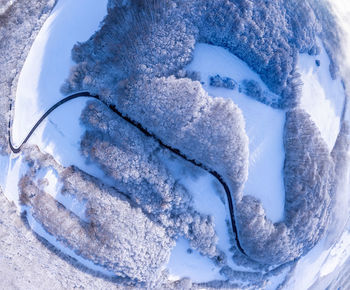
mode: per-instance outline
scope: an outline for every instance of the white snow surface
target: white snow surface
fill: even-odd
[[[176,246],[172,250],[170,258],[167,267],[171,279],[176,280],[180,279],[184,277],[190,277],[192,281],[197,283],[210,281],[215,280],[224,280],[224,278],[219,272],[220,268],[216,267],[214,263],[210,259],[199,254],[198,251],[192,250],[189,252],[186,250],[191,249],[188,241],[183,238],[179,238],[176,243]]]
[[[17,89],[12,130],[13,145],[19,145],[39,118],[53,105],[64,97],[60,92],[60,88],[64,81],[68,77],[70,69],[73,64],[71,57],[71,49],[76,42],[87,40],[99,27],[100,22],[106,14],[107,0],[98,1],[90,0],[59,0],[52,13],[44,24],[33,44],[20,74]],[[101,179],[109,185],[110,181],[96,165],[86,163],[80,152],[80,141],[85,129],[80,123],[81,112],[85,105],[88,98],[79,98],[71,101],[56,109],[38,128],[27,143],[37,145],[42,152],[51,154],[63,166],[75,165],[86,172]],[[66,248],[44,230],[42,226],[34,220],[28,207],[20,207],[19,202],[19,195],[18,182],[27,169],[22,156],[12,154],[10,158],[0,157],[0,167],[6,178],[0,181],[5,194],[10,201],[14,201],[21,211],[26,210],[29,224],[35,232],[46,239],[52,244],[87,267],[110,276],[115,274],[78,256],[71,250]],[[46,180],[46,184],[42,184],[44,190],[54,197],[59,202],[78,216],[86,220],[84,203],[78,201],[74,196],[61,194],[60,190],[62,186],[54,169],[49,169],[40,173],[42,178]]]
[[[312,120],[317,126],[320,131],[322,137],[326,143],[330,151],[333,149],[335,142],[340,130],[340,123],[343,111],[345,96],[345,92],[340,78],[333,80],[330,75],[329,68],[330,60],[322,44],[321,46],[321,53],[315,56],[311,56],[307,54],[300,54],[298,61],[297,68],[303,82],[302,90],[302,94],[300,102],[300,107],[306,111],[310,115]],[[320,60],[320,66],[316,66],[315,60]]]
[[[14,203],[19,210],[21,208],[19,200],[19,195],[20,197],[18,185],[19,180],[23,177],[26,172],[28,168],[27,164],[23,160],[23,156],[16,156],[12,154],[7,157],[1,156],[0,160],[0,164],[2,173],[1,183],[0,184],[4,194],[8,200]]]
[[[283,134],[285,119],[285,111],[274,109],[245,95],[237,90],[231,90],[222,88],[218,88],[209,86],[209,77],[218,74],[223,77],[230,77],[239,83],[245,79],[258,81],[264,91],[268,91],[268,89],[259,76],[250,69],[247,64],[225,49],[220,47],[206,44],[197,44],[194,51],[194,58],[186,69],[200,72],[202,82],[204,82],[203,87],[211,96],[218,96],[232,99],[235,104],[242,110],[246,125],[246,131],[249,138],[249,175],[244,190],[244,194],[248,194],[257,198],[261,201],[267,216],[273,222],[277,222],[283,220],[284,214],[284,199],[283,166],[285,153],[283,143]]]
[[[284,288],[287,289],[309,289],[318,279],[331,273],[343,265],[350,256],[350,233],[348,229],[339,237],[335,241],[333,238],[333,245],[329,245],[329,238],[325,237],[305,256],[301,258],[298,262],[294,271],[288,282],[286,284]]]
[[[329,274],[335,270],[337,266],[338,267],[342,266],[346,261],[350,255],[350,232],[346,231],[342,234],[342,235],[338,242],[337,242],[329,252],[327,259],[320,269],[320,275],[321,277]]]
[[[62,195],[62,191],[63,183],[59,179],[57,171],[54,168],[50,167],[49,168],[41,169],[38,173],[36,180],[37,183],[42,190],[49,194],[67,209],[72,212],[81,219],[88,222],[86,215],[86,202],[80,201],[72,195],[66,193]]]
[[[44,24],[33,44],[23,67],[18,81],[13,124],[12,129],[12,136],[14,144],[20,144],[37,120],[53,105],[64,97],[60,92],[60,88],[64,81],[68,77],[70,69],[73,64],[71,57],[71,49],[76,42],[86,40],[99,28],[99,24],[107,12],[106,8],[107,0],[100,1],[86,0],[59,0],[50,16]],[[93,176],[103,179],[107,184],[111,183],[101,170],[95,164],[87,164],[85,159],[80,152],[80,141],[85,129],[80,123],[80,115],[88,99],[84,98],[75,99],[59,107],[49,115],[37,129],[27,143],[38,146],[42,152],[51,154],[63,166],[75,165]],[[18,183],[13,181],[14,187]]]
[[[99,27],[100,22],[106,14],[107,0],[93,1],[95,0],[59,0],[53,11],[44,24],[34,42],[23,67],[18,81],[15,105],[15,116],[13,124],[12,137],[15,144],[19,144],[25,137],[34,124],[48,108],[64,97],[60,92],[60,88],[69,74],[70,69],[73,64],[71,57],[71,50],[74,44],[78,42],[86,41]]]
[[[10,157],[6,155],[1,155],[0,153],[0,186],[3,190],[5,187],[5,186],[7,178],[7,173],[8,173]]]
[[[217,247],[226,254],[227,259],[227,263],[233,270],[247,271],[251,270],[237,265],[232,261],[232,253],[230,249],[233,245],[230,241],[231,223],[229,215],[229,209],[227,203],[227,199],[222,187],[214,177],[207,172],[201,169],[197,169],[196,172],[192,172],[190,167],[185,166],[182,160],[175,158],[162,158],[174,178],[188,190],[192,197],[195,209],[202,214],[211,215],[214,221],[216,234],[218,238]],[[169,272],[172,277],[189,277],[196,282],[207,282],[213,280],[226,280],[219,272],[220,268],[216,266],[212,260],[199,254],[198,251],[193,250],[190,254],[187,251],[190,247],[187,240],[180,238],[172,251],[169,262],[167,266]]]

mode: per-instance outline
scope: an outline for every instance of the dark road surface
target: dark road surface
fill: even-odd
[[[229,187],[219,173],[213,170],[207,169],[207,167],[193,159],[189,158],[178,149],[172,147],[164,143],[156,136],[150,132],[146,129],[139,123],[122,114],[114,105],[109,105],[108,107],[119,116],[132,125],[136,127],[147,136],[151,137],[157,141],[161,146],[169,150],[175,154],[197,166],[207,171],[218,180],[223,187],[225,191],[228,202],[229,209],[232,228],[237,247],[243,255],[247,255],[246,254],[241,245],[238,236],[237,228],[234,213],[234,207],[231,193]],[[71,100],[82,97],[88,97],[93,98],[100,101],[104,104],[98,95],[93,95],[88,92],[80,92],[68,96],[55,104],[45,112],[39,120],[35,124],[21,144],[17,147],[14,147],[12,143],[11,132],[11,120],[9,123],[8,133],[9,141],[9,147],[13,153],[19,153],[22,147],[28,140],[45,118],[52,112],[57,108],[63,104]]]
[[[9,146],[12,152],[14,153],[18,153],[21,151],[21,147],[26,143],[37,128],[47,116],[57,108],[63,104],[71,100],[81,97],[89,97],[94,98],[99,100],[99,98],[100,97],[91,95],[89,92],[80,92],[71,95],[63,99],[55,104],[45,112],[42,116],[35,124],[21,144],[17,147],[14,147],[12,143],[11,132],[11,127],[10,129],[11,122],[9,121],[8,135],[9,137]]]

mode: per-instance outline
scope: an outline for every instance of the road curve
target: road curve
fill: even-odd
[[[10,124],[12,124],[12,122],[9,123],[8,134],[9,142],[9,146],[12,152],[14,153],[18,153],[20,152],[22,147],[28,140],[35,131],[37,128],[47,116],[57,108],[63,104],[71,100],[81,97],[89,97],[97,99],[100,97],[92,95],[88,92],[80,92],[68,96],[55,104],[46,111],[38,121],[37,121],[28,134],[21,144],[17,147],[14,147],[12,141]]]
[[[127,116],[122,114],[116,107],[115,105],[106,105],[101,99],[99,95],[93,95],[85,91],[72,94],[66,97],[49,108],[35,124],[23,141],[18,147],[14,147],[12,142],[11,133],[11,127],[12,121],[9,122],[8,135],[8,140],[10,149],[14,153],[19,153],[23,145],[28,141],[31,136],[46,117],[57,108],[63,104],[77,98],[84,97],[88,97],[93,98],[100,101],[115,113],[129,123],[137,128],[143,133],[147,136],[151,137],[155,140],[164,148],[169,150],[178,156],[199,167],[209,172],[212,176],[216,178],[223,187],[225,191],[229,207],[232,229],[236,243],[237,247],[242,254],[247,255],[241,245],[239,240],[235,217],[234,212],[234,206],[232,196],[229,187],[222,177],[219,173],[213,170],[209,169],[201,163],[193,159],[189,158],[178,149],[166,144],[154,134],[146,129],[139,123],[131,119]]]

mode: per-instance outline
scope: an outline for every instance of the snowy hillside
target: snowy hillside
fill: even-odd
[[[340,78],[333,80],[331,77],[329,70],[330,60],[323,46],[321,46],[321,51],[319,55],[313,56],[306,54],[300,54],[297,68],[301,74],[301,78],[303,82],[300,107],[310,114],[312,119],[319,129],[323,138],[327,144],[330,151],[332,150],[340,129],[340,123],[342,116],[345,99],[344,87]]]
[[[60,92],[60,88],[66,77],[72,64],[71,55],[72,46],[77,42],[88,39],[93,32],[97,30],[106,13],[106,1],[100,1],[98,6],[94,1],[70,1],[60,0],[43,26],[32,47],[21,72],[18,83],[16,101],[14,107],[14,116],[12,130],[12,137],[14,145],[20,144],[43,113],[64,97]],[[29,140],[29,144],[36,144],[42,151],[53,155],[62,165],[67,166],[74,164],[99,177],[104,176],[96,167],[86,164],[80,153],[80,136],[85,132],[79,121],[81,110],[85,107],[86,99],[82,98],[73,101],[69,104],[59,108],[48,117]],[[12,178],[19,177],[11,170],[9,174]],[[16,163],[21,162],[16,159],[10,161]],[[11,182],[14,186],[17,182]],[[6,190],[7,193],[13,190]]]
[[[60,88],[66,77],[72,64],[71,55],[72,46],[77,42],[86,40],[97,30],[106,13],[106,1],[100,1],[98,5],[93,1],[70,1],[60,0],[43,26],[32,47],[21,72],[18,83],[16,100],[14,107],[12,133],[13,142],[15,146],[21,143],[35,123],[51,106],[64,97],[60,92]],[[80,139],[85,130],[79,120],[82,109],[86,106],[87,98],[82,98],[70,102],[54,111],[38,128],[29,140],[29,144],[37,145],[42,151],[51,154],[65,167],[73,164],[97,177],[102,178],[108,183],[107,177],[95,166],[87,163],[82,157],[80,151]],[[19,197],[18,182],[28,168],[22,157],[11,154],[10,159],[1,156],[0,165],[3,171],[0,182],[5,194],[9,200],[14,202],[19,207]],[[77,259],[88,267],[110,275],[107,271],[80,257],[71,250],[66,248],[46,232],[30,213],[30,209],[26,208],[28,215],[28,221],[33,230],[59,248],[65,253]],[[41,177],[48,181],[45,189],[61,203],[79,215],[83,210],[76,200],[70,200],[58,195],[59,187],[56,176],[49,171]]]
[[[271,60],[267,58],[270,46],[256,38],[268,35],[268,25],[259,31],[258,19],[247,33],[229,34],[231,23],[224,27],[202,27],[219,19],[218,14],[198,13],[198,6],[191,6],[191,1],[169,5],[169,11],[163,15],[156,1],[146,9],[143,2],[133,7],[130,1],[59,0],[36,38],[19,76],[16,97],[10,108],[13,145],[19,146],[39,118],[53,105],[64,98],[61,88],[95,89],[101,97],[98,101],[87,103],[92,98],[82,97],[68,102],[54,110],[34,132],[22,152],[0,157],[0,186],[7,199],[15,204],[19,214],[25,212],[29,228],[50,244],[85,267],[126,287],[183,289],[216,287],[258,289],[324,289],[328,284],[319,284],[347,265],[350,255],[350,227],[349,222],[350,154],[345,133],[339,139],[343,121],[350,122],[346,90],[348,82],[340,77],[349,71],[342,68],[338,77],[333,80],[329,69],[332,57],[326,50],[327,44],[315,36],[317,29],[307,21],[316,15],[305,14],[305,32],[289,32],[293,4],[285,4],[288,17],[284,14],[276,27],[276,42],[271,41]],[[289,82],[294,80],[293,62],[302,82],[299,104],[294,108],[287,102],[279,104],[287,95]],[[223,20],[230,19],[243,30],[250,17],[260,17],[254,1],[242,1],[250,3],[237,19],[232,20],[229,13],[221,16]],[[242,40],[253,57],[242,60],[243,51],[234,49]],[[275,65],[286,66],[268,80],[275,55]],[[295,53],[298,46],[312,47],[307,53]],[[276,260],[263,257],[270,255],[270,248],[276,248]],[[219,0],[202,6],[220,9]],[[311,53],[315,39],[320,49],[320,54]],[[269,18],[279,13],[280,4],[276,5]],[[80,43],[74,51],[76,63],[72,61],[72,46]],[[224,167],[218,153],[230,161]],[[150,28],[141,33],[144,25],[148,20]],[[233,3],[222,0],[235,12]],[[287,191],[295,184],[295,195]],[[262,256],[251,250],[256,245]],[[265,1],[263,16],[270,4]],[[235,194],[241,194],[245,197],[239,201]],[[259,45],[267,49],[259,54]],[[247,82],[253,83],[253,88],[247,89]],[[302,220],[310,212],[310,221]],[[300,159],[303,169],[295,165]],[[234,198],[233,203],[229,205],[228,197]],[[226,120],[236,120],[224,126]],[[263,68],[257,74],[259,63]],[[167,34],[164,29],[174,29]],[[301,42],[293,44],[294,38]]]
[[[275,109],[261,103],[239,92],[237,88],[233,90],[211,87],[209,84],[209,77],[218,74],[223,77],[230,77],[239,84],[245,79],[257,81],[264,90],[268,90],[265,84],[261,81],[260,77],[249,68],[245,63],[223,48],[205,44],[198,44],[195,49],[193,60],[187,69],[200,72],[201,81],[204,82],[203,87],[207,90],[210,95],[231,98],[239,107],[242,111],[246,124],[246,131],[249,138],[249,175],[244,190],[244,194],[252,195],[261,200],[268,218],[275,222],[283,220],[284,200],[283,169],[284,156],[283,139],[283,133],[285,118],[284,111]]]
[[[106,13],[106,7],[107,1],[100,1],[97,6],[95,1],[89,0],[85,1],[81,0],[75,1],[59,0],[52,13],[43,26],[34,43],[25,62],[20,75],[17,87],[17,91],[13,124],[13,138],[14,144],[18,144],[24,139],[26,135],[35,123],[48,108],[63,98],[60,89],[73,63],[71,59],[71,50],[74,44],[80,41],[85,41],[98,29],[99,25]]]

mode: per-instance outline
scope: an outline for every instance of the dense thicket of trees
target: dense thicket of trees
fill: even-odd
[[[187,238],[193,248],[197,249],[203,254],[212,257],[219,254],[216,248],[217,237],[214,228],[214,224],[210,217],[204,216],[195,211],[191,206],[191,198],[187,191],[173,178],[155,152],[160,149],[158,143],[145,135],[136,128],[109,110],[102,104],[93,100],[84,110],[82,116],[82,122],[86,125],[88,130],[82,139],[81,146],[84,155],[98,163],[108,176],[112,177],[115,182],[115,187],[129,195],[132,200],[141,207],[146,214],[154,221],[164,226],[168,235],[174,239],[181,235]]]
[[[274,225],[267,220],[260,201],[248,196],[242,199],[241,191],[248,174],[248,141],[244,129],[244,122],[241,112],[231,101],[209,97],[203,90],[200,83],[187,78],[183,70],[191,60],[195,43],[200,41],[225,47],[244,61],[257,72],[272,92],[279,96],[277,99],[265,94],[256,84],[248,81],[243,88],[247,94],[276,108],[294,108],[299,103],[300,89],[300,77],[296,69],[298,53],[318,54],[317,35],[327,44],[325,38],[330,35],[332,45],[338,40],[336,33],[331,33],[332,18],[322,8],[314,9],[314,2],[286,0],[272,1],[230,0],[206,1],[138,1],[134,0],[116,10],[111,7],[101,29],[87,42],[76,45],[72,53],[77,65],[63,89],[67,92],[78,89],[88,89],[103,96],[106,102],[115,104],[122,112],[143,125],[147,129],[157,135],[164,143],[179,149],[189,157],[220,173],[233,189],[238,212],[238,222],[242,243],[251,257],[259,262],[273,264],[289,261],[308,251],[319,239],[327,224],[330,198],[334,176],[334,164],[315,126],[304,112],[294,109],[287,113],[285,141],[286,155],[285,169],[286,201],[285,222]],[[120,154],[113,141],[102,134],[92,133],[85,137],[83,145],[88,155],[93,156],[115,179],[121,168],[104,159],[103,154],[90,149],[100,147],[113,156]],[[326,49],[331,56],[335,46],[326,45]],[[334,63],[330,70],[334,75],[336,71]],[[303,219],[309,220],[302,224]]]
[[[187,156],[197,161],[227,177],[238,200],[240,191],[248,175],[248,139],[244,131],[245,124],[241,111],[231,100],[220,98],[212,98],[204,91],[199,82],[194,82],[189,79],[177,79],[173,77],[164,78],[142,79],[128,85],[126,95],[119,97],[117,105],[120,110],[142,124],[167,144],[179,149]]]
[[[163,264],[168,260],[171,249],[174,245],[174,241],[167,233],[165,228],[149,219],[142,209],[134,203],[123,193],[104,184],[75,167],[62,168],[48,155],[43,155],[38,150],[28,151],[26,158],[30,165],[30,171],[20,180],[21,200],[24,205],[30,206],[33,216],[44,228],[50,234],[77,254],[82,257],[104,267],[117,275],[139,283],[139,285],[151,285],[160,278]],[[42,189],[42,185],[46,181],[41,179],[40,174],[47,169],[54,170],[58,175],[58,182],[62,184],[61,194],[72,198],[85,205],[85,212],[87,219],[83,220],[59,203],[50,195]]]
[[[319,35],[326,43],[327,52],[332,55],[332,51],[337,49],[336,44],[340,37],[330,28],[334,22],[321,4],[316,10],[308,1],[279,0],[274,2],[259,0],[258,2],[250,0],[233,1],[229,0],[209,1],[172,1],[126,1],[120,1],[110,5],[110,12],[106,18],[103,27],[89,40],[83,44],[78,44],[73,51],[73,57],[78,64],[63,90],[68,91],[78,87],[98,88],[100,92],[113,92],[119,81],[127,78],[132,80],[137,74],[160,77],[175,74],[191,60],[195,41],[204,42],[225,47],[244,61],[258,73],[273,93],[281,96],[277,107],[293,107],[298,103],[300,78],[296,70],[297,56],[299,52],[314,54],[320,53],[315,39]],[[101,75],[101,71],[104,76],[103,80],[97,74]],[[335,64],[330,69],[336,71]]]
[[[285,158],[284,179],[286,194],[285,206],[286,224],[293,230],[295,237],[299,243],[303,244],[303,250],[308,250],[315,245],[325,229],[327,223],[331,198],[334,193],[334,163],[327,146],[320,135],[316,126],[310,119],[310,116],[301,110],[294,110],[287,113],[284,143],[286,154]]]
[[[319,241],[328,225],[331,201],[335,188],[335,172],[334,162],[316,126],[311,120],[309,115],[300,109],[295,109],[287,112],[284,139],[285,152],[286,152],[284,168],[285,200],[285,217],[283,222],[272,224],[266,217],[261,203],[252,197],[246,195],[238,205],[240,237],[246,250],[255,259],[264,263],[277,264],[292,260],[307,252]]]

